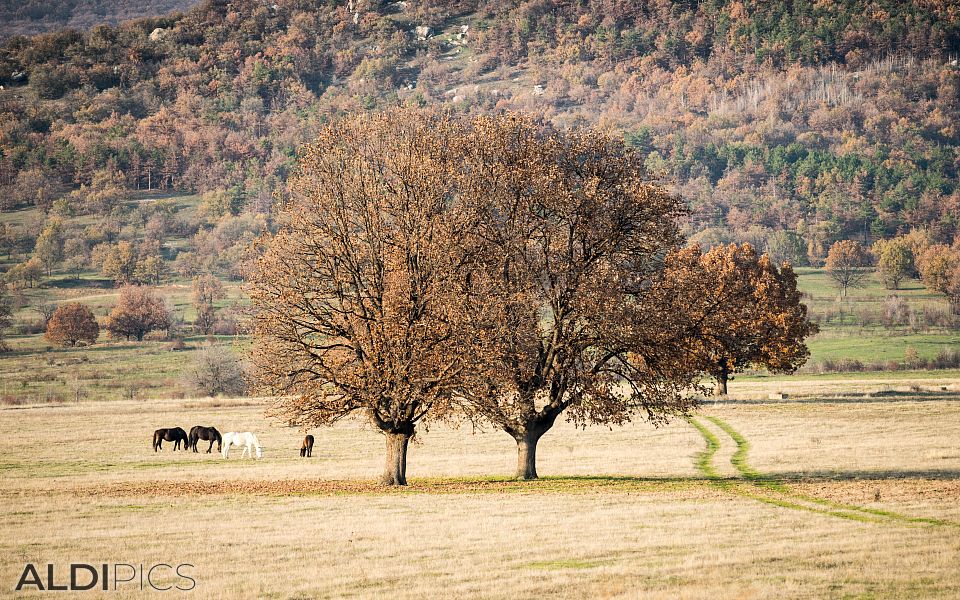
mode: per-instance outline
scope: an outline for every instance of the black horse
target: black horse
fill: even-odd
[[[188,449],[188,437],[185,431],[179,427],[173,428],[162,428],[155,431],[153,438],[153,447],[155,452],[162,450],[162,441],[174,442],[174,450],[177,450],[182,441],[184,451]]]
[[[312,450],[314,443],[314,436],[308,434],[305,438],[301,447],[300,452],[300,457],[312,457]]]
[[[222,447],[222,438],[220,433],[215,427],[195,426],[190,430],[189,443],[194,452],[198,452],[197,445],[200,440],[211,441],[206,453],[210,453],[214,442],[218,444],[218,452],[220,452]]]

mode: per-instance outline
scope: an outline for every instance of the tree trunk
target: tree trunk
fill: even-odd
[[[728,382],[730,378],[730,370],[727,362],[725,359],[721,359],[714,373],[717,383],[715,390],[715,396],[726,396],[728,393]]]
[[[515,438],[518,446],[518,461],[516,479],[528,480],[537,479],[538,477],[536,469],[536,455],[537,445],[544,432],[537,431],[529,431],[521,435],[519,435]]]
[[[728,393],[728,378],[725,373],[717,377],[717,386],[715,392],[716,396],[726,396]]]
[[[407,450],[409,441],[413,434],[405,432],[384,432],[386,440],[386,456],[385,469],[380,482],[385,485],[398,486],[405,486],[407,483],[405,475]]]

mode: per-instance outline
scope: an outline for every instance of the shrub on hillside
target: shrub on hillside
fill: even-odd
[[[58,307],[51,316],[47,324],[45,338],[51,342],[63,346],[74,346],[78,344],[94,344],[99,336],[100,329],[95,317],[89,307],[80,303],[70,303]]]
[[[116,338],[123,337],[129,341],[132,337],[141,342],[145,335],[151,331],[166,330],[171,326],[171,316],[162,298],[149,288],[138,286],[127,286],[121,290],[120,297],[116,305],[109,315],[106,327],[112,336]]]
[[[233,352],[223,346],[209,346],[199,350],[196,354],[193,366],[187,373],[187,383],[194,393],[205,396],[234,396],[241,395],[247,390],[242,365]]]

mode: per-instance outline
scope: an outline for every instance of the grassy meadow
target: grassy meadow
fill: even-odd
[[[1,437],[0,580],[11,590],[25,563],[192,563],[196,597],[425,597],[704,598],[708,597],[877,598],[956,597],[960,592],[960,449],[960,378],[912,394],[869,394],[853,384],[829,398],[801,394],[786,401],[730,401],[708,405],[691,417],[656,429],[641,421],[621,428],[577,430],[563,423],[541,440],[538,482],[512,481],[516,449],[507,434],[441,425],[420,432],[409,454],[409,489],[387,489],[374,484],[383,454],[381,435],[356,420],[318,431],[312,460],[297,456],[302,432],[265,420],[260,399],[101,401],[0,408],[0,428],[17,434]],[[265,451],[262,461],[242,460],[235,449],[227,461],[215,454],[150,450],[150,434],[156,427],[201,424],[258,432]],[[110,598],[148,595],[122,585]]]
[[[55,273],[39,287],[17,291],[11,350],[0,359],[0,483],[0,585],[11,591],[25,563],[192,563],[196,597],[324,598],[329,597],[637,598],[903,598],[960,596],[960,401],[960,368],[919,368],[960,347],[960,336],[945,299],[908,280],[899,291],[885,290],[873,276],[842,300],[822,269],[799,268],[799,286],[821,333],[808,341],[812,360],[797,375],[741,374],[730,384],[730,396],[659,429],[640,421],[621,428],[577,430],[562,423],[539,444],[537,482],[514,481],[516,448],[506,433],[439,424],[420,431],[410,451],[408,489],[387,489],[374,483],[381,469],[383,438],[358,420],[317,431],[313,460],[298,458],[301,433],[264,418],[265,401],[257,399],[194,399],[185,378],[200,347],[215,342],[242,351],[246,337],[192,335],[191,281],[173,274],[158,290],[167,300],[184,345],[178,349],[160,331],[137,343],[100,338],[93,347],[53,348],[34,326],[45,304],[79,301],[104,320],[119,294],[98,272]],[[213,424],[222,431],[257,431],[266,454],[258,461],[193,452],[151,451],[154,428]],[[904,323],[883,322],[892,295],[903,299],[911,316]],[[224,282],[227,294],[217,307],[234,309],[247,301],[238,282]],[[37,215],[17,210],[0,218],[27,228]],[[185,219],[196,213],[197,197],[175,198]],[[150,595],[122,585],[110,598]],[[189,247],[189,239],[171,237],[164,251]],[[843,373],[825,366],[843,361],[849,368]]]
[[[60,268],[38,286],[16,291],[13,329],[8,332],[8,344],[14,351],[0,356],[0,404],[12,405],[39,402],[59,403],[83,400],[184,397],[193,393],[182,374],[192,366],[196,350],[210,343],[228,345],[239,352],[247,341],[241,336],[197,336],[190,330],[197,314],[191,302],[191,281],[170,270],[167,280],[157,290],[166,300],[184,347],[174,351],[164,332],[151,333],[142,344],[110,339],[103,330],[96,346],[85,348],[56,348],[46,341],[37,323],[42,321],[40,307],[77,301],[88,305],[102,323],[116,302],[119,291],[91,266],[77,277]],[[820,324],[821,333],[807,341],[812,357],[796,375],[772,376],[759,370],[737,375],[741,381],[778,382],[789,387],[791,381],[830,378],[874,379],[895,368],[901,378],[926,379],[957,376],[960,364],[928,371],[924,368],[946,352],[960,353],[960,333],[945,296],[928,291],[919,280],[904,280],[900,290],[885,290],[875,275],[866,277],[863,287],[851,289],[844,299],[823,268],[798,268],[798,283],[811,317]],[[178,220],[196,222],[201,199],[195,195],[179,195],[155,192],[138,192],[125,208],[130,214],[160,199],[171,206]],[[25,230],[37,227],[43,215],[35,208],[0,213],[0,222]],[[215,302],[220,311],[235,311],[247,302],[241,283],[223,280],[226,297]],[[885,323],[885,312],[892,296],[902,299],[910,316],[905,323]],[[164,254],[171,261],[178,251],[190,249],[191,239],[172,233],[164,240]],[[64,218],[66,229],[75,232],[97,223],[92,216]],[[1,256],[0,271],[16,264],[16,257]],[[136,238],[140,233],[129,229],[124,236]],[[916,364],[907,360],[914,355]]]

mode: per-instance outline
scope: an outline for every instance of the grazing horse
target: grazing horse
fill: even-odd
[[[300,452],[300,457],[312,457],[312,450],[314,443],[314,436],[308,434],[304,439]]]
[[[174,450],[177,450],[182,441],[184,451],[188,449],[188,438],[186,432],[179,426],[174,428],[164,428],[158,429],[154,432],[153,441],[153,447],[155,452],[162,449],[162,441],[174,442]]]
[[[195,426],[190,430],[189,443],[194,452],[198,452],[197,448],[199,440],[210,441],[210,444],[206,453],[211,453],[212,447],[215,441],[218,445],[218,452],[220,452],[222,447],[222,437],[218,430],[214,427]]]
[[[229,432],[223,435],[223,448],[222,452],[223,458],[228,458],[229,450],[231,446],[245,446],[241,459],[248,454],[253,459],[253,451],[255,447],[257,460],[262,458],[262,448],[256,436],[250,432],[244,432],[240,433],[234,432]]]

